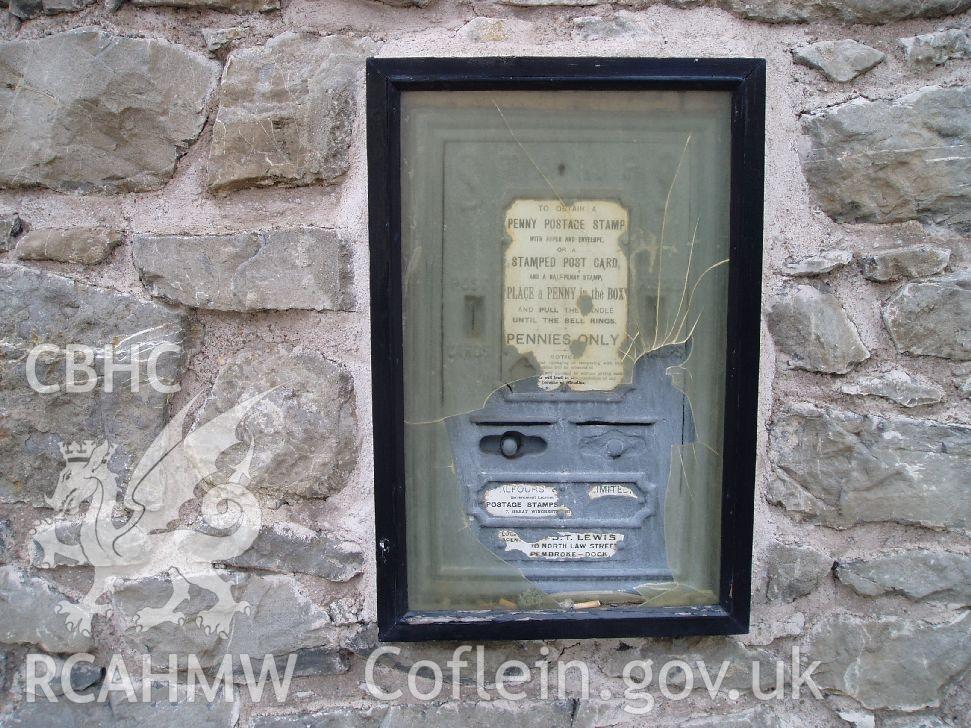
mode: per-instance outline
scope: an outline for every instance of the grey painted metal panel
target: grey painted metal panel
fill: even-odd
[[[547,592],[631,590],[645,583],[672,579],[665,546],[662,516],[673,446],[694,442],[694,429],[689,401],[672,383],[666,368],[683,363],[689,349],[685,344],[668,346],[638,359],[632,383],[612,392],[544,392],[535,387],[535,378],[495,392],[481,410],[446,419],[458,481],[465,486],[465,508],[479,540],[500,558],[515,564],[534,585]],[[484,506],[485,492],[501,484],[548,484],[555,488],[559,503],[567,509],[553,518],[489,513]],[[561,547],[520,550],[509,546],[510,533],[530,544],[563,541],[563,534],[581,534],[597,543],[617,534],[622,536],[611,555],[579,557],[563,560]],[[596,485],[622,485],[621,495],[590,495]],[[518,444],[503,452],[502,442]]]

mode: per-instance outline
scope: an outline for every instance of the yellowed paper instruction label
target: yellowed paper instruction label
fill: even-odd
[[[578,200],[566,203],[553,199],[523,199],[514,201],[505,214],[505,229],[511,241],[503,257],[503,346],[514,348],[522,357],[531,357],[539,368],[539,387],[550,390],[563,386],[573,390],[611,390],[624,381],[624,347],[628,315],[628,259],[621,243],[627,239],[629,214],[621,204],[605,200]]]
[[[504,543],[506,552],[519,551],[531,559],[562,561],[593,559],[607,559],[613,557],[624,538],[624,534],[611,532],[569,532],[561,531],[547,536],[535,542],[524,541],[514,530],[504,530],[499,533],[500,540]]]
[[[590,486],[588,493],[590,500],[594,500],[606,497],[621,497],[625,498],[638,499],[636,492],[630,487],[626,485],[610,483],[603,483]]]
[[[570,518],[572,514],[569,508],[560,503],[558,490],[553,485],[529,483],[503,483],[485,491],[483,498],[483,507],[489,515],[500,517],[543,518]]]

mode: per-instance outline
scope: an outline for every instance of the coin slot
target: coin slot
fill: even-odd
[[[580,426],[620,427],[650,426],[657,423],[658,419],[630,418],[615,418],[609,420],[605,419],[599,420],[595,419],[583,420],[572,420],[573,424]]]
[[[464,299],[464,328],[466,336],[473,338],[479,338],[482,334],[482,328],[484,320],[484,301],[482,296],[466,295]]]
[[[502,419],[504,420],[498,420],[490,418],[484,419],[473,416],[470,419],[476,424],[480,426],[493,427],[505,427],[509,428],[520,427],[549,426],[554,424],[553,420],[524,417],[520,417],[514,420]]]

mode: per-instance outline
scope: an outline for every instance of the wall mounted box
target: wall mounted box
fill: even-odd
[[[760,59],[482,58],[474,59],[369,59],[367,77],[373,391],[379,630],[382,640],[497,639],[742,633],[748,630],[759,356],[765,69]]]

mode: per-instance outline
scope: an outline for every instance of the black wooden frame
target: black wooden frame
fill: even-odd
[[[664,58],[419,58],[367,59],[367,116],[374,461],[379,636],[384,641],[578,638],[746,633],[749,626],[759,364],[764,158],[765,61],[761,59]],[[407,606],[405,515],[404,389],[403,385],[400,194],[400,93],[412,90],[501,90],[726,90],[732,93],[731,141],[730,254],[727,329],[727,357],[719,605],[703,607],[609,608],[567,612],[474,612],[474,617],[458,612],[413,612]]]

